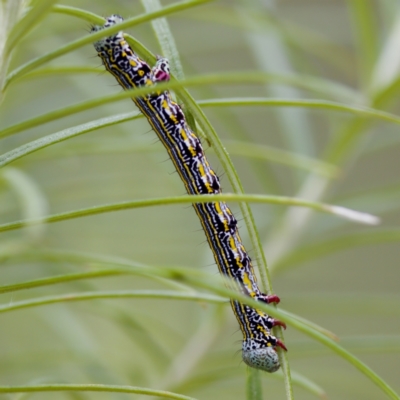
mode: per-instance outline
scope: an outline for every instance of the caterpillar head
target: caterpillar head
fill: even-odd
[[[159,82],[165,82],[170,80],[170,70],[169,63],[168,59],[165,58],[161,56],[157,55],[157,60],[155,65],[153,69],[152,68],[151,78],[154,83]]]

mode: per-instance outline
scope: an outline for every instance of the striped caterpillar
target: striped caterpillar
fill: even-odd
[[[188,125],[181,107],[172,99],[169,91],[157,91],[156,86],[153,94],[132,99],[147,119],[166,149],[189,194],[197,194],[211,195],[221,193],[220,180],[210,166],[205,156],[200,141]],[[245,295],[263,303],[279,303],[279,297],[275,295],[264,295],[258,288],[251,260],[241,241],[235,218],[225,202],[194,203],[193,206],[201,223],[221,274],[231,278]],[[135,54],[125,40],[122,31],[114,35],[95,42],[94,46],[105,67],[117,80],[124,89],[128,89],[146,86],[155,86],[157,82],[168,81],[170,77],[168,60],[159,56],[153,69]],[[249,366],[271,372],[278,370],[280,365],[276,349],[276,345],[287,350],[284,344],[271,334],[271,329],[277,325],[287,328],[284,323],[269,316],[263,312],[243,304],[235,300],[231,300],[231,306],[243,333],[242,354],[244,362]],[[121,16],[113,15],[106,19],[104,26],[93,26],[92,33],[122,22]]]

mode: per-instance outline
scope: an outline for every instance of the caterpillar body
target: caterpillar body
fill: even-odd
[[[166,149],[189,194],[197,194],[211,195],[221,193],[221,188],[219,180],[207,161],[200,141],[187,123],[182,109],[172,98],[169,91],[157,91],[156,82],[167,81],[170,77],[168,60],[158,56],[156,65],[152,68],[135,54],[125,40],[122,31],[93,43],[105,67],[117,80],[124,89],[128,89],[146,86],[155,86],[154,93],[132,100],[147,119]],[[231,278],[243,293],[258,301],[268,303],[279,303],[279,297],[275,295],[265,295],[258,288],[251,260],[243,245],[238,231],[236,219],[225,202],[194,203],[193,206],[201,223],[221,274]],[[232,299],[231,306],[243,333],[242,354],[244,362],[250,366],[270,372],[276,371],[280,366],[276,348],[278,346],[286,350],[285,344],[270,333],[275,325],[286,327],[284,323],[269,316],[265,313]],[[98,31],[123,21],[121,16],[113,15],[107,18],[104,26],[94,26],[91,31]]]

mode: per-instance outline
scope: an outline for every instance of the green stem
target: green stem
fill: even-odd
[[[77,392],[100,392],[123,393],[133,393],[179,400],[195,400],[194,398],[170,392],[131,386],[108,385],[96,384],[41,384],[43,385],[21,386],[0,386],[0,393],[33,393],[37,392],[41,393],[48,392],[68,392],[72,391]]]
[[[79,39],[35,59],[19,67],[10,73],[6,79],[5,84],[5,88],[13,81],[45,63],[83,46],[94,42],[104,37],[106,37],[116,33],[121,30],[147,22],[159,17],[165,16],[180,11],[211,1],[212,0],[190,0],[177,3],[174,3],[159,10],[150,13],[146,13],[126,20],[121,23]],[[104,18],[98,17],[94,22],[100,24],[104,24]]]
[[[138,208],[165,205],[192,203],[202,203],[222,201],[263,203],[284,205],[289,206],[299,206],[311,208],[317,211],[328,213],[353,220],[361,223],[374,224],[378,222],[377,218],[369,214],[362,213],[342,207],[319,203],[301,199],[282,196],[254,195],[246,194],[233,194],[228,193],[216,195],[188,195],[176,197],[159,198],[124,202],[103,205],[72,211],[51,215],[41,219],[21,220],[0,225],[0,232],[19,229],[27,225],[32,225],[44,223],[51,223],[110,212]]]

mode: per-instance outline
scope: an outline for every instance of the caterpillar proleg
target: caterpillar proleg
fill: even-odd
[[[156,82],[169,80],[170,76],[168,60],[158,57],[156,65],[152,68],[135,54],[125,40],[122,31],[114,35],[95,42],[94,46],[105,67],[117,80],[124,89],[128,89],[145,86],[154,86],[154,93],[133,100],[139,109],[147,119],[166,149],[189,194],[197,194],[211,195],[221,193],[221,188],[219,180],[207,161],[200,141],[187,123],[182,109],[172,98],[169,91],[157,91]],[[235,217],[225,202],[193,203],[220,272],[234,281],[241,292],[260,302],[269,303],[279,303],[279,298],[275,295],[265,295],[259,290],[251,260],[242,243],[239,234]],[[250,366],[270,372],[276,371],[280,366],[276,348],[278,346],[286,350],[285,344],[271,334],[271,329],[277,325],[286,327],[284,323],[273,318],[261,311],[250,307],[232,299],[231,306],[243,333],[242,354],[244,362]],[[98,31],[123,21],[119,15],[112,15],[106,19],[104,26],[94,26],[91,31]]]

